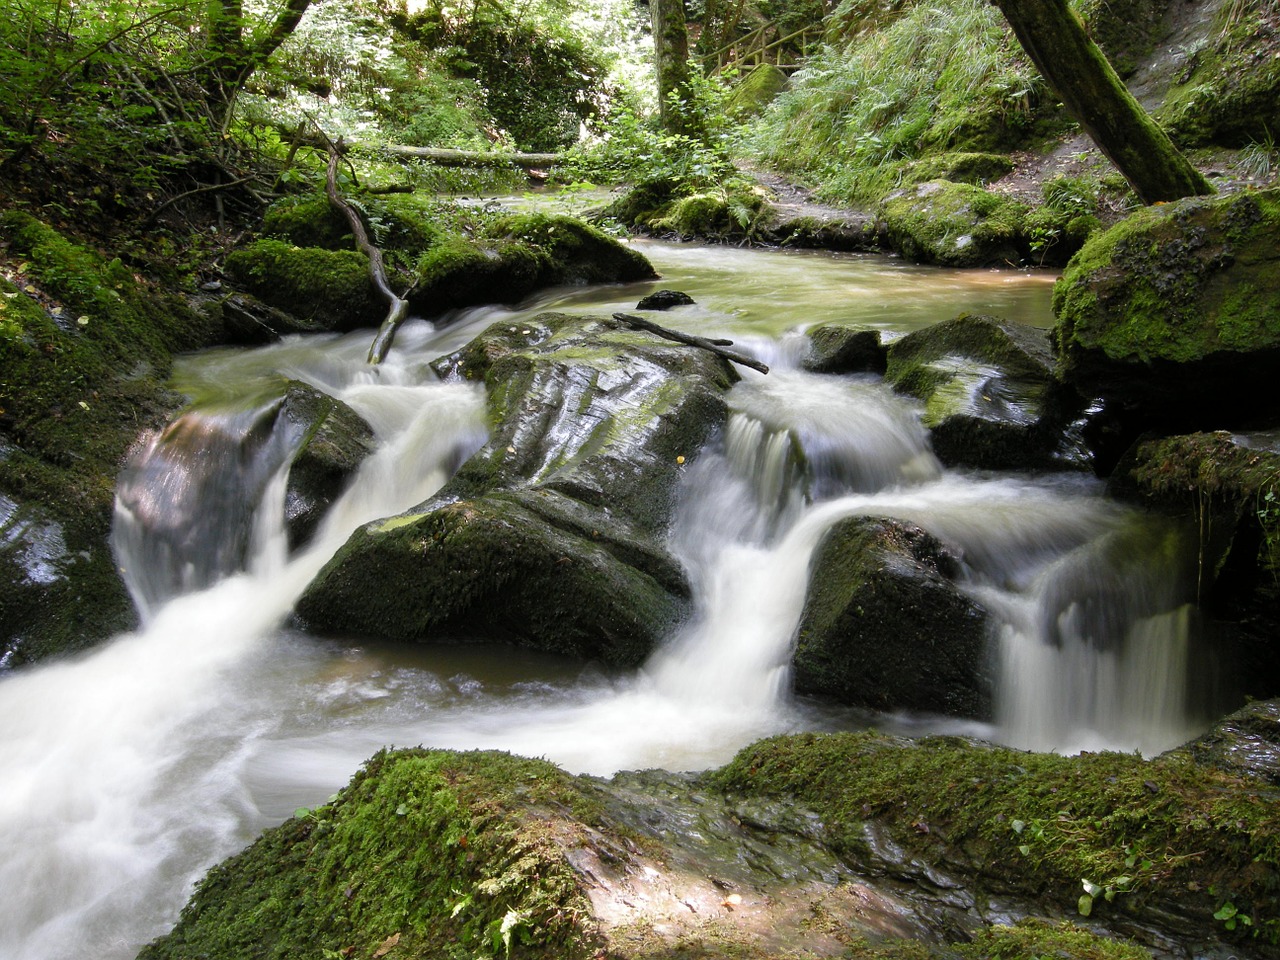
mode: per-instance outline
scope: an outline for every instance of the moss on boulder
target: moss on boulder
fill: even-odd
[[[1015,165],[1008,155],[996,153],[946,152],[930,155],[912,162],[904,167],[905,178],[910,183],[923,183],[937,180],[971,184],[980,186],[999,179],[1012,171]]]
[[[299,247],[281,240],[261,239],[228,254],[226,265],[228,275],[263,302],[330,329],[347,330],[376,325],[385,313],[385,305],[379,298],[370,278],[367,258],[354,250],[332,250],[315,247]]]
[[[1023,225],[1027,210],[1025,204],[969,184],[944,181],[930,181],[890,195],[881,203],[879,213],[889,245],[904,256],[916,261],[954,267],[968,267],[1017,264],[1023,260],[1026,248]]]
[[[759,115],[780,94],[788,88],[789,82],[787,75],[774,64],[764,63],[756,66],[736,83],[724,106],[725,113],[737,120],[743,120]]]
[[[746,748],[732,763],[708,776],[709,785],[739,800],[744,817],[765,797],[802,805],[814,814],[823,843],[857,869],[940,889],[963,884],[974,906],[1021,899],[1037,902],[1039,916],[1067,918],[1088,911],[1090,926],[1158,946],[1215,955],[1274,957],[1280,940],[1280,822],[1274,815],[1273,786],[1264,780],[1226,773],[1178,751],[1149,761],[1131,754],[1099,753],[1072,757],[1026,753],[954,738],[899,739],[871,733],[777,737]],[[1228,930],[1215,917],[1225,903],[1252,917],[1252,925]]]
[[[1086,467],[1086,456],[1065,432],[1080,410],[1079,399],[1054,378],[1054,352],[1047,331],[990,316],[964,315],[907,335],[889,345],[886,379],[898,391],[924,401],[923,424],[930,430],[935,454],[946,464],[995,469]]]
[[[884,373],[887,362],[887,347],[881,343],[881,331],[837,322],[817,324],[804,332],[807,348],[802,364],[803,369],[817,373],[858,373],[863,372]]]
[[[141,431],[161,425],[182,401],[164,386],[173,353],[213,342],[223,333],[216,316],[199,313],[178,297],[167,294],[124,265],[66,237],[28,214],[11,212],[2,221],[22,270],[22,289],[0,279],[0,555],[0,647],[5,664],[11,665],[90,645],[135,623],[135,613],[108,546],[115,479],[128,449]]]
[[[1126,407],[1137,421],[1189,429],[1226,426],[1280,413],[1276,392],[1261,388],[1280,364],[1280,191],[1271,190],[1209,199],[1199,198],[1143,209],[1106,232],[1093,236],[1069,265],[1053,292],[1061,375],[1087,396],[1101,396]]]
[[[663,545],[682,468],[728,415],[724,393],[735,377],[723,359],[592,319],[546,314],[527,322],[496,324],[461,350],[435,364],[442,374],[486,383],[492,436],[435,498],[404,515],[359,530],[317,577],[297,604],[297,616],[314,629],[352,631],[416,641],[499,638],[521,645],[629,664],[637,664],[688,610],[688,588],[680,568]]]

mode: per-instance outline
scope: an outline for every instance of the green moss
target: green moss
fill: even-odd
[[[939,180],[980,185],[997,180],[1013,170],[1013,162],[1007,155],[990,153],[945,152],[920,159],[905,165],[904,178],[907,183],[921,183],[934,180]]]
[[[881,204],[880,211],[890,244],[905,256],[920,261],[952,266],[972,266],[1020,262],[1025,245],[1024,228],[1026,206],[1005,196],[992,193],[975,186],[944,181],[932,181],[907,191],[892,195]]]
[[[320,193],[312,193],[283,199],[272,205],[264,215],[262,230],[264,236],[287,241],[294,246],[322,248],[332,250],[351,249],[353,243],[350,227],[344,216],[333,208],[326,196]]]
[[[771,64],[762,64],[755,67],[738,81],[725,104],[725,112],[734,119],[742,120],[758,115],[781,93],[789,86],[787,75],[777,67]]]
[[[141,951],[140,960],[195,957],[318,960],[344,955],[369,956],[390,943],[401,958],[592,957],[597,949],[588,900],[562,849],[588,823],[599,822],[599,807],[570,777],[548,763],[500,754],[412,750],[378,753],[333,801],[270,830],[246,851],[214,868],[202,881],[174,931]]]
[[[1280,124],[1280,46],[1276,41],[1277,13],[1260,3],[1235,2],[1220,4],[1214,23],[1203,32],[1204,40],[1184,52],[1185,62],[1182,74],[1155,115],[1184,146],[1203,146],[1213,144],[1240,146],[1271,141]]]
[[[108,548],[115,479],[126,451],[141,430],[163,420],[179,401],[162,387],[173,352],[207,344],[218,330],[212,322],[134,274],[118,260],[110,260],[25,214],[11,213],[4,218],[22,279],[20,288],[0,279],[0,492],[18,506],[4,522],[0,582],[0,636],[6,644],[18,643],[17,662],[82,647],[133,623],[134,614]],[[66,552],[45,579],[33,581],[23,566],[26,533],[55,527]]]
[[[1225,351],[1246,352],[1280,346],[1280,284],[1276,280],[1273,252],[1280,241],[1280,192],[1275,190],[1214,199],[1197,199],[1140,210],[1106,232],[1093,236],[1070,263],[1053,291],[1059,343],[1069,368],[1080,351],[1099,351],[1112,361],[1147,363],[1157,359],[1184,363]]]
[[[1070,757],[1023,753],[947,737],[909,741],[868,733],[776,737],[749,747],[725,767],[707,777],[709,784],[730,794],[792,799],[817,812],[822,821],[824,841],[850,863],[864,862],[870,853],[864,825],[871,821],[888,830],[894,842],[927,863],[959,849],[988,876],[998,876],[1026,892],[1047,896],[1065,910],[1075,908],[1084,880],[1113,891],[1114,905],[1100,895],[1092,905],[1095,914],[1176,903],[1182,916],[1213,933],[1212,913],[1227,901],[1248,912],[1272,940],[1280,931],[1276,906],[1280,885],[1280,824],[1268,789],[1199,765],[1181,753],[1144,761],[1140,756],[1106,753]]]
[[[231,253],[226,260],[227,272],[239,283],[264,302],[303,318],[310,319],[330,328],[345,329],[376,325],[385,313],[385,305],[378,298],[370,278],[367,258],[355,250],[328,250],[312,247],[302,248],[279,240],[263,239]]]
[[[956,953],[964,960],[1030,960],[1043,957],[1061,957],[1073,960],[1151,960],[1152,954],[1146,948],[1112,937],[1105,937],[1066,922],[1053,923],[1045,920],[1029,919],[1010,926],[1001,925],[982,929],[972,942],[958,947]]]

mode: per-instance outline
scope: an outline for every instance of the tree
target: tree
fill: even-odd
[[[1128,91],[1100,49],[1090,39],[1082,22],[1065,0],[991,0],[1004,15],[1028,55],[1071,114],[1128,181],[1142,202],[1148,204],[1215,192],[1213,187],[1181,154],[1168,137]]]
[[[688,120],[680,104],[687,98],[688,80],[688,34],[683,0],[650,0],[650,9],[661,126],[666,132],[674,134],[690,133]]]
[[[235,96],[255,70],[260,69],[296,28],[313,0],[287,0],[268,26],[255,30],[244,12],[242,0],[213,0],[208,4],[206,21],[207,53],[202,75],[206,92],[218,113],[224,116],[234,101]]]

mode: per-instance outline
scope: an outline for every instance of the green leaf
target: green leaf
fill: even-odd
[[[1026,826],[1025,822],[1019,819],[1012,820],[1011,827],[1015,833],[1020,834],[1023,832]]]
[[[1078,913],[1083,917],[1091,916],[1093,904],[1093,897],[1086,893],[1081,896],[1078,901]]]

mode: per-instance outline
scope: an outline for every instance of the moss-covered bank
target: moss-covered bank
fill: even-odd
[[[115,478],[127,450],[142,430],[162,424],[181,400],[163,387],[173,353],[209,343],[223,334],[216,312],[206,316],[138,275],[121,262],[67,238],[28,214],[11,212],[4,217],[17,283],[0,280],[0,533],[0,641],[11,664],[85,646],[133,623],[133,611],[108,547]]]
[[[570,776],[548,763],[500,754],[413,750],[379,753],[329,804],[299,813],[205,876],[172,932],[144,949],[139,960],[389,957],[807,958],[821,956],[892,960],[1059,957],[1129,960],[1152,956],[1275,957],[1280,923],[1276,910],[1280,839],[1273,783],[1215,768],[1213,751],[1185,751],[1148,761],[1132,755],[1039,756],[953,738],[910,741],[870,733],[776,737],[748,747],[726,766],[700,778],[657,772],[620,774],[609,781]]]

